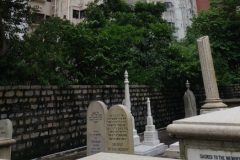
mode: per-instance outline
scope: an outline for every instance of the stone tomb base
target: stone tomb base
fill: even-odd
[[[145,145],[142,144],[134,147],[134,152],[136,155],[149,156],[154,156],[164,153],[167,148],[167,146],[165,144],[161,143],[155,146],[151,146]]]
[[[180,159],[180,151],[179,142],[174,142],[176,143],[171,144],[164,154],[163,155],[164,157],[173,158]]]

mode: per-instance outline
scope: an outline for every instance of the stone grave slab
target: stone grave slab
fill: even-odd
[[[91,155],[97,153],[106,151],[106,121],[107,111],[107,107],[103,102],[99,101],[93,101],[95,102],[91,102],[88,108],[87,115],[87,155]]]
[[[115,105],[110,108],[107,114],[107,152],[118,153],[133,154],[134,152],[133,132],[132,118],[131,114],[127,108],[125,106],[121,105]]]
[[[97,154],[83,158],[79,159],[80,160],[176,160],[174,159],[163,158],[157,157],[150,157],[146,156],[132,155],[124,154],[108,153],[99,153]]]
[[[182,159],[189,160],[199,160],[197,159],[206,160],[231,160],[236,159],[234,160],[240,159],[240,113],[240,107],[233,108],[209,113],[189,118],[179,120],[175,121],[167,127],[168,132],[172,135],[178,138],[180,143],[180,154]]]

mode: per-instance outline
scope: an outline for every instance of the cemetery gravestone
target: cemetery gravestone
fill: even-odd
[[[226,108],[228,106],[227,105],[223,103],[219,96],[215,73],[213,62],[210,45],[209,38],[208,36],[202,36],[204,37],[200,37],[197,41],[198,45],[199,55],[201,66],[202,75],[203,79],[205,92],[206,96],[205,104],[201,107],[201,114],[203,114],[209,112],[221,110]]]
[[[122,105],[116,105],[112,107],[108,110],[107,117],[107,150],[108,152],[117,153],[132,154],[134,153],[133,136],[133,131],[132,118],[131,114],[127,108]]]
[[[13,128],[12,125],[11,121],[8,119],[4,119],[6,120],[0,120],[0,159],[11,159],[11,145],[15,143],[16,141],[12,139]]]
[[[0,120],[0,136],[1,138],[5,137],[3,138],[7,138],[11,139],[12,137],[13,128],[12,125],[11,121],[8,119],[4,119],[6,120]]]
[[[190,89],[190,84],[188,80],[187,79],[186,86],[187,89],[184,95],[184,102],[185,114],[185,118],[195,116],[197,115],[197,109],[196,104],[195,97],[193,93]]]
[[[168,132],[172,135],[178,138],[180,143],[180,150],[181,158],[185,160],[240,160],[240,125],[239,127],[240,120],[239,116],[240,112],[240,107],[236,107],[229,109],[223,110],[188,118],[183,119],[175,121],[167,127]]]
[[[158,136],[158,132],[155,128],[155,126],[153,123],[153,118],[151,112],[150,100],[151,99],[147,98],[147,111],[148,109],[147,125],[145,126],[144,139],[143,144],[136,146],[135,147],[135,154],[147,156],[155,156],[164,153],[167,147],[167,146],[162,143],[160,143]]]
[[[94,101],[89,105],[87,113],[87,154],[90,155],[97,153],[106,151],[106,123],[107,107],[103,102],[99,101]]]

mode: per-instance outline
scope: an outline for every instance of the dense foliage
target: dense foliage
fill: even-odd
[[[237,83],[240,79],[240,10],[239,12],[240,0],[212,0],[212,2],[210,10],[201,13],[193,19],[193,23],[191,28],[189,29],[187,37],[187,44],[193,46],[197,38],[204,35],[209,35],[210,39],[215,66],[215,71],[216,69],[218,79],[220,84]]]
[[[197,61],[193,61],[194,56],[189,49],[183,47],[176,43],[172,35],[174,29],[160,17],[165,7],[160,3],[138,3],[134,6],[130,6],[120,0],[105,0],[103,4],[99,5],[95,3],[90,4],[87,11],[86,18],[81,24],[74,25],[67,21],[61,20],[57,18],[52,18],[39,25],[36,31],[26,36],[24,41],[16,46],[16,50],[7,58],[13,63],[9,64],[5,59],[0,68],[4,72],[0,76],[2,84],[24,84],[28,83],[35,84],[56,84],[60,85],[73,84],[122,84],[124,70],[129,70],[131,84],[146,84],[160,86],[170,84],[173,86],[182,85],[187,78],[196,77],[196,71]]]
[[[26,26],[29,21],[30,9],[29,4],[29,0],[1,0],[0,3],[0,56],[2,56],[6,54],[13,46],[13,45],[17,39],[18,41],[20,36],[26,32]]]

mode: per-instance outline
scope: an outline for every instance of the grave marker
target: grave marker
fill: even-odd
[[[17,142],[13,139],[12,138],[13,129],[12,122],[8,119],[3,119],[5,120],[0,120],[0,159],[11,159],[11,145],[15,143]]]
[[[107,148],[108,152],[116,153],[133,154],[134,152],[133,131],[132,118],[131,114],[127,108],[122,105],[116,105],[112,107],[108,110],[107,117]]]
[[[5,120],[0,120],[0,138],[7,138],[11,139],[12,137],[13,128],[12,125],[11,121],[8,119],[3,119]]]
[[[103,102],[99,101],[95,101],[91,103],[90,102],[87,113],[87,154],[90,155],[106,151],[106,123],[107,107]]]

